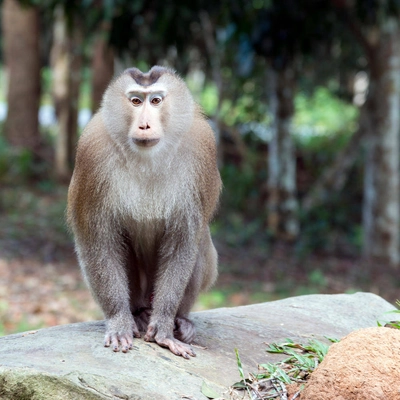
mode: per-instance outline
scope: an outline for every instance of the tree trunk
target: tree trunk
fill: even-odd
[[[368,259],[395,266],[399,266],[399,231],[400,227],[399,192],[399,154],[400,150],[399,141],[400,81],[400,31],[399,20],[390,17],[381,28],[379,42],[372,47],[373,55],[370,60],[370,86],[367,101],[370,112],[371,128],[372,134],[367,143],[367,149],[365,170],[363,215],[364,241],[364,254]]]
[[[5,126],[5,136],[10,143],[15,146],[28,149],[35,153],[39,150],[40,139],[38,115],[40,100],[40,63],[39,40],[39,16],[38,11],[35,7],[21,6],[18,0],[5,0],[3,3],[2,16],[4,55],[8,76],[8,88],[7,97],[8,111]]]
[[[51,59],[53,74],[53,96],[58,122],[58,132],[55,151],[55,173],[58,179],[62,181],[68,181],[71,175],[74,158],[74,154],[77,138],[77,123],[79,95],[79,91],[81,79],[81,69],[82,61],[81,46],[83,38],[79,23],[74,23],[72,32],[68,32],[67,22],[62,5],[58,6],[55,11],[55,15],[53,44],[51,52]]]
[[[104,93],[114,74],[114,51],[108,43],[110,29],[111,27],[109,22],[103,21],[96,39],[95,38],[94,51],[92,61],[92,100],[91,109],[94,114],[99,107]]]
[[[273,117],[273,136],[269,145],[268,168],[269,172],[267,186],[268,184],[268,198],[267,202],[268,218],[267,224],[269,230],[273,237],[283,240],[288,241],[294,240],[298,235],[299,227],[297,213],[298,205],[296,197],[296,164],[294,147],[291,135],[293,114],[294,114],[294,97],[295,79],[293,70],[288,67],[280,71],[270,71],[271,98],[270,103],[271,110]]]

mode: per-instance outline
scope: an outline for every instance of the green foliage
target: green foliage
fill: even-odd
[[[232,87],[237,89],[240,93],[231,94],[229,90],[223,93],[224,97],[218,116],[219,120],[228,126],[235,126],[256,121],[260,123],[266,123],[270,122],[270,117],[268,113],[266,103],[259,100],[263,95],[262,89],[264,82],[260,82],[260,77],[256,76],[245,80],[241,80],[236,77],[231,76],[235,71],[231,68],[224,69],[229,71],[227,80],[233,83]],[[219,99],[218,98],[219,94],[216,85],[212,82],[208,82],[200,88],[195,82],[189,80],[188,85],[194,93],[196,99],[200,104],[207,115],[211,117],[217,113]]]
[[[354,132],[357,126],[358,115],[359,113],[357,107],[334,96],[328,88],[324,87],[317,87],[311,96],[303,92],[299,92],[295,98],[294,133],[300,144],[309,148],[316,146],[317,149],[321,147],[318,143],[318,137],[332,137],[347,132]]]
[[[204,309],[209,309],[222,307],[227,305],[228,303],[228,297],[226,292],[225,291],[213,289],[214,290],[208,291],[210,292],[200,294],[198,301],[199,305],[200,304],[199,308]]]
[[[8,307],[8,304],[6,300],[0,300],[0,316],[3,316],[5,313]],[[6,331],[4,325],[4,320],[2,317],[0,320],[0,336],[4,336]]]
[[[270,353],[290,356],[279,362],[259,364],[259,372],[251,374],[246,380],[240,360],[238,350],[235,349],[239,373],[242,380],[232,385],[233,389],[241,390],[246,389],[249,394],[249,398],[282,399],[286,392],[285,385],[293,383],[305,383],[309,377],[326,355],[329,349],[328,345],[317,340],[311,340],[305,345],[296,343],[292,340],[287,338],[283,343],[272,343],[268,345],[266,351]],[[334,343],[338,341],[335,339],[327,339]],[[263,397],[259,397],[261,393]]]
[[[205,396],[209,399],[216,399],[220,398],[220,396],[211,386],[206,383],[206,381],[203,381],[201,389],[202,394]]]
[[[299,163],[298,168],[298,174],[307,178],[308,185],[298,187],[300,197],[308,192],[327,167],[334,161],[336,154],[346,146],[357,128],[358,110],[355,106],[336,97],[327,88],[317,88],[311,96],[301,93],[296,96],[295,134],[294,136],[298,150]],[[299,216],[302,233],[296,247],[298,254],[302,256],[318,250],[330,253],[337,253],[343,251],[347,254],[357,254],[361,246],[362,239],[360,227],[361,221],[361,209],[360,205],[363,185],[361,158],[356,163],[350,171],[343,190],[339,192],[329,193],[327,198],[319,205],[307,212],[300,210]]]
[[[281,368],[278,365],[270,363],[266,363],[268,364],[261,364],[260,366],[265,372],[261,374],[257,374],[257,378],[262,379],[277,379],[282,382],[286,384],[288,384],[292,383],[290,378],[288,374]]]
[[[5,70],[1,64],[0,67],[0,88],[6,88],[7,86],[7,76]],[[6,94],[7,94],[5,90],[0,90],[0,102],[5,102],[6,98]]]
[[[240,376],[242,379],[241,381],[233,385],[233,387],[236,387],[246,389],[251,399],[251,394],[247,383],[249,382],[245,379],[245,377],[244,372],[238,349],[235,348],[235,352],[238,369]],[[240,386],[235,386],[235,385],[239,385]]]
[[[36,160],[33,153],[26,149],[18,149],[8,144],[0,134],[0,182],[5,183],[10,183],[15,184],[19,182],[25,182],[42,174],[45,168],[45,164]]]
[[[201,90],[199,101],[204,111],[207,115],[215,115],[216,109],[217,109],[218,99],[218,95],[216,86],[212,84],[209,84],[204,86],[203,90]]]
[[[64,215],[66,207],[66,187],[56,187],[51,181],[41,181],[33,188],[23,186],[3,187],[0,199],[0,246],[3,250],[3,257],[18,257],[31,255],[48,257],[49,251],[55,252],[71,245],[71,240],[66,228]]]
[[[248,203],[251,197],[257,195],[255,184],[256,182],[256,175],[251,162],[246,162],[240,169],[232,164],[224,165],[221,169],[221,177],[224,184],[224,188],[225,192],[228,197],[224,198],[224,205],[239,212],[244,211],[248,208]]]
[[[90,109],[91,107],[91,74],[92,71],[88,68],[84,68],[82,72],[82,82],[80,87],[79,106],[80,110],[85,108]]]
[[[263,227],[264,222],[263,222],[262,218],[253,219],[249,219],[241,213],[227,210],[220,216],[219,221],[214,224],[215,230],[215,236],[221,238],[228,246],[243,246],[248,245],[251,243],[263,243],[265,247],[268,239],[268,232]]]
[[[309,340],[308,344],[304,345],[295,342],[287,337],[284,342],[276,344],[276,343],[269,344],[267,348],[267,352],[271,353],[280,354],[285,354],[290,356],[289,358],[284,360],[283,363],[290,363],[294,364],[300,361],[300,366],[304,365],[314,365],[314,359],[320,362],[324,359],[329,349],[328,345],[317,340]],[[328,339],[332,342],[337,342],[337,339]],[[310,364],[310,360],[313,362]]]
[[[43,67],[41,70],[41,80],[42,84],[41,91],[42,95],[41,96],[41,104],[52,104],[52,100],[53,101],[51,92],[52,88],[52,72],[51,68],[47,67]]]
[[[286,296],[279,292],[279,287],[274,291],[270,293],[266,293],[260,282],[255,282],[251,283],[247,282],[232,282],[226,286],[221,286],[200,294],[196,304],[196,309],[201,310],[223,307],[228,307],[238,305],[259,303],[278,299]],[[226,267],[222,265],[220,268],[220,272],[225,271],[230,271],[232,267],[230,266]]]
[[[91,105],[91,71],[88,67],[84,67],[81,72],[81,81],[79,99],[79,109],[83,109],[86,108],[90,109]],[[41,77],[42,82],[41,93],[41,105],[52,105],[53,101],[52,92],[52,85],[53,75],[52,71],[50,67],[43,67],[41,70]]]
[[[217,237],[220,237],[223,242],[231,246],[247,245],[251,243],[261,243],[265,246],[268,239],[268,233],[265,229],[265,219],[266,213],[262,210],[266,207],[263,201],[263,192],[265,187],[266,177],[266,163],[263,157],[264,155],[256,150],[253,146],[257,147],[257,142],[250,142],[247,148],[246,159],[239,165],[232,162],[226,161],[220,169],[221,177],[224,185],[221,200],[221,205],[218,214],[218,218],[214,224],[214,232]]]
[[[324,274],[320,269],[317,269],[310,272],[309,277],[309,282],[317,286],[325,286],[326,284],[326,278]]]
[[[238,349],[235,348],[235,352],[236,356],[237,364],[240,376],[243,380],[245,379],[244,372],[241,361],[239,354]]]
[[[237,125],[255,121],[262,122],[266,122],[268,119],[267,108],[265,103],[259,101],[258,95],[254,93],[256,83],[255,81],[251,81],[243,85],[244,90],[240,97],[236,98],[234,102],[230,100],[225,100],[222,105],[221,116],[222,120],[229,126],[237,126]],[[251,91],[246,93],[245,90],[249,90]],[[246,89],[247,87],[251,89]]]
[[[298,255],[302,257],[307,255],[312,252],[317,251],[332,254],[338,254],[355,255],[359,253],[361,247],[362,239],[360,224],[361,224],[361,209],[359,199],[361,189],[357,182],[352,181],[348,183],[342,193],[332,193],[330,197],[322,204],[306,212],[301,211],[299,215],[302,233],[296,245],[296,251]]]
[[[227,159],[222,163],[221,174],[224,186],[219,214],[215,229],[218,237],[223,237],[224,242],[232,246],[243,245],[258,241],[268,245],[269,239],[266,224],[267,215],[266,206],[267,193],[266,186],[268,173],[267,168],[268,153],[266,144],[255,134],[251,133],[242,136],[246,149],[245,158],[240,161]],[[357,126],[358,108],[340,99],[325,88],[318,88],[310,95],[300,92],[295,98],[296,110],[294,125],[294,139],[297,147],[298,193],[299,200],[308,192],[327,166],[332,163],[336,155],[349,141]],[[354,256],[359,253],[362,241],[361,223],[362,169],[360,159],[352,169],[342,192],[329,193],[329,197],[320,205],[307,212],[299,209],[299,216],[301,227],[301,234],[296,245],[296,252],[301,258],[316,251],[332,254],[336,252]],[[250,88],[255,81],[250,81],[248,85]],[[240,100],[235,104],[241,104]]]
[[[394,328],[396,329],[400,329],[400,321],[385,321],[383,322],[377,321],[377,325],[380,327],[384,326]],[[387,312],[387,313],[396,314],[400,314],[400,309],[396,309],[395,310]],[[400,308],[400,300],[396,300],[396,305]]]

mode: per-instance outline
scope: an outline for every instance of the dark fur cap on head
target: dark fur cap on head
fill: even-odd
[[[149,86],[153,84],[158,81],[158,80],[163,74],[167,73],[171,74],[175,74],[174,70],[164,67],[158,66],[154,66],[146,73],[144,73],[137,68],[130,68],[125,70],[124,73],[129,74],[139,85],[144,86]]]

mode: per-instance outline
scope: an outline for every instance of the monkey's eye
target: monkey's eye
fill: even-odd
[[[134,106],[138,106],[142,104],[142,100],[140,98],[136,97],[132,97],[130,100],[131,102]]]
[[[160,96],[156,96],[151,99],[151,104],[156,106],[160,104],[162,102],[162,98]]]

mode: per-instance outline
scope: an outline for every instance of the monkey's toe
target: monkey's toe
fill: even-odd
[[[106,333],[104,344],[105,347],[111,347],[114,352],[117,352],[121,350],[121,351],[125,353],[132,349],[133,345],[133,338],[132,334],[127,334],[129,333],[124,334],[112,333]]]
[[[146,333],[144,337],[144,340],[148,342],[153,341],[154,341],[155,333],[156,335],[156,330],[155,326],[151,325],[149,325],[147,329]]]
[[[195,357],[196,355],[194,351],[191,347],[191,346],[180,341],[174,338],[165,338],[161,339],[156,337],[155,339],[157,343],[158,344],[163,347],[169,348],[170,351],[175,355],[184,357],[186,359],[190,359],[190,356]]]

